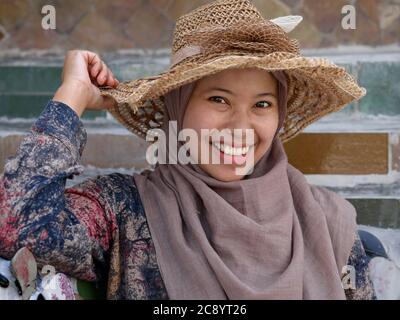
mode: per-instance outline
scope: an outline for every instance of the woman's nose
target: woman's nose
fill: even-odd
[[[251,117],[246,110],[242,110],[238,111],[232,112],[229,120],[227,124],[226,123],[226,128],[230,129],[233,139],[238,142],[240,141],[244,142],[247,139],[251,139],[251,137],[254,137],[254,128]]]
[[[239,110],[235,110],[231,113],[228,125],[229,125],[229,128],[234,129],[240,129],[244,130],[246,129],[250,129],[253,127],[251,118],[249,114],[245,108],[236,108]]]

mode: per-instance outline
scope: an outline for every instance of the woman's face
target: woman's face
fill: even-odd
[[[270,146],[278,126],[279,121],[277,80],[269,73],[260,69],[250,68],[246,69],[229,69],[198,80],[193,91],[185,112],[183,121],[182,128],[190,128],[196,131],[198,139],[198,149],[190,155],[196,160],[200,168],[216,179],[223,181],[233,181],[242,179],[246,174],[238,175],[235,168],[243,167],[244,158],[254,151],[254,165],[263,156]],[[215,138],[201,136],[201,129],[218,130],[231,129],[230,139],[223,143],[225,139],[218,138],[220,146],[214,144]],[[252,129],[255,138],[250,144],[246,144],[246,129]],[[201,164],[201,151],[208,147],[209,161]],[[239,146],[253,148],[248,151],[239,149],[231,150],[226,147]],[[221,160],[219,164],[212,163],[211,153]],[[241,134],[234,133],[233,129],[243,129]],[[230,161],[227,165],[223,159]]]

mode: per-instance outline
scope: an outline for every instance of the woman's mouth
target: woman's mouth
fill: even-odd
[[[218,142],[213,142],[212,145],[219,153],[222,161],[229,164],[233,163],[237,165],[241,165],[245,163],[247,158],[248,153],[249,151],[253,146],[238,147],[234,147]]]

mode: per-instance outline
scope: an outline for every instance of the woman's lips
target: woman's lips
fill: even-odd
[[[232,164],[241,165],[245,163],[247,159],[250,149],[254,147],[254,145],[250,146],[249,149],[246,154],[238,155],[230,155],[225,153],[218,148],[212,143],[210,143],[213,149],[217,151],[219,154],[220,160],[222,160],[222,164]]]

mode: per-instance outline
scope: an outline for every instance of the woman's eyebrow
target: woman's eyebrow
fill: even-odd
[[[235,96],[235,93],[227,89],[219,87],[212,87],[207,90],[212,91],[220,91],[225,92],[227,93]],[[276,98],[276,97],[273,93],[267,92],[263,93],[260,93],[255,95],[255,97],[267,96],[268,95],[272,96]]]

